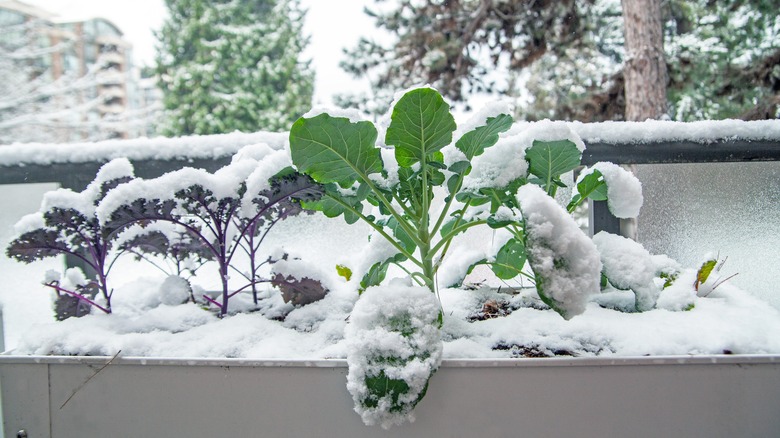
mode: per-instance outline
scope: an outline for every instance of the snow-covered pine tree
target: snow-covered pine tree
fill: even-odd
[[[435,0],[375,0],[375,5],[367,11],[395,41],[388,45],[366,38],[348,52],[342,67],[352,74],[371,78],[376,96],[341,96],[341,105],[358,105],[366,111],[383,112],[396,89],[429,82],[450,99],[463,100],[477,92],[518,96],[518,117],[530,119],[547,118],[584,121],[623,120],[625,111],[623,64],[625,60],[622,9],[621,0],[575,0],[553,1],[503,0],[442,1]],[[664,49],[668,67],[667,114],[677,120],[736,118],[776,118],[780,109],[780,19],[775,0],[671,0],[662,3]]]
[[[157,72],[160,77],[168,117],[162,129],[168,135],[210,134],[231,132],[237,130],[247,132],[262,130],[278,131],[288,129],[294,120],[310,108],[313,89],[313,73],[308,63],[300,60],[300,55],[308,41],[302,34],[303,13],[298,0],[165,0],[170,16],[158,34]]]

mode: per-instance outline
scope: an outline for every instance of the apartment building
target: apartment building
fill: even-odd
[[[138,73],[132,65],[132,45],[124,38],[121,30],[110,21],[102,18],[94,18],[78,21],[63,21],[48,12],[16,0],[0,0],[0,27],[6,30],[0,34],[1,58],[5,57],[6,71],[3,76],[17,76],[8,82],[17,84],[7,91],[19,105],[12,107],[0,104],[0,143],[8,142],[7,137],[19,141],[42,141],[51,142],[97,140],[113,138],[128,138],[149,133],[148,120],[137,105],[149,105],[148,99],[139,97]],[[3,127],[13,130],[4,136]]]

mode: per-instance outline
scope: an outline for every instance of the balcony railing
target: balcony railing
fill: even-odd
[[[0,184],[39,183],[57,183],[61,186],[79,191],[85,188],[93,179],[101,165],[117,157],[126,157],[133,163],[137,177],[152,178],[186,166],[202,168],[212,172],[229,163],[233,155],[246,145],[265,143],[274,148],[283,148],[287,139],[287,133],[260,133],[250,134],[234,134],[188,137],[173,139],[164,138],[108,141],[95,143],[58,145],[20,144],[0,147]],[[654,121],[650,122],[613,122],[586,124],[574,122],[569,125],[583,140],[586,145],[581,164],[588,166],[600,161],[608,161],[619,164],[638,164],[708,163],[780,161],[780,120],[751,122],[734,121],[682,123]],[[603,230],[620,235],[620,220],[611,215],[605,202],[593,202],[590,206],[590,232],[595,233]],[[523,129],[523,121],[512,129]]]

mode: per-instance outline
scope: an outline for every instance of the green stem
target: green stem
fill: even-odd
[[[439,262],[434,266],[434,275],[437,273],[440,266],[441,260],[443,260],[446,255],[451,244],[452,240],[455,237],[453,236],[447,240],[447,242],[442,250],[439,258]],[[465,212],[471,204],[471,199],[468,199],[460,211],[460,214],[456,220],[455,224],[454,224],[453,228],[457,228],[461,221]]]
[[[356,210],[356,209],[339,198],[326,193],[326,195],[342,206],[355,214],[370,226],[387,240],[401,253],[420,268],[423,268],[423,263],[418,260],[402,246],[392,237],[385,232],[382,228],[371,221],[360,212]]]
[[[420,246],[424,242],[419,239],[417,231],[403,216],[399,214],[391,204],[368,178],[363,178],[363,180],[377,197],[378,200],[383,204],[404,230],[415,242],[416,245]],[[360,217],[370,223],[362,214],[356,212]],[[333,199],[337,199],[333,196],[329,195]],[[351,206],[347,206],[352,210],[354,210]],[[342,201],[338,203],[345,205]]]
[[[435,235],[443,224],[445,218],[446,218],[450,208],[455,198],[456,193],[458,193],[461,187],[464,176],[460,173],[454,192],[450,194],[440,215],[430,235]],[[470,198],[469,200],[466,205],[470,204]],[[462,208],[465,212],[466,207]]]
[[[433,254],[437,253],[441,248],[442,246],[446,245],[446,242],[451,240],[455,235],[468,229],[474,226],[486,224],[488,222],[485,220],[476,220],[478,221],[468,222],[453,229],[451,232],[444,236],[442,238],[431,250]]]

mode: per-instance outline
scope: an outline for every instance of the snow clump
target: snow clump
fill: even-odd
[[[569,319],[584,312],[590,295],[599,292],[602,266],[598,251],[594,243],[582,232],[573,218],[538,186],[527,183],[518,190],[517,195],[526,223],[526,245],[528,261],[537,279],[537,289],[541,299],[565,318]]]
[[[593,240],[599,251],[605,274],[613,286],[623,290],[629,289],[633,291],[636,297],[636,311],[646,311],[654,308],[660,291],[654,280],[656,273],[651,254],[640,244],[627,238],[602,231],[594,236]]]
[[[630,172],[615,164],[610,162],[598,162],[588,169],[582,172],[578,178],[578,184],[588,175],[597,170],[602,174],[607,187],[608,206],[611,213],[618,218],[634,218],[638,216],[643,203],[643,199],[641,182]]]
[[[355,402],[355,411],[359,413],[366,425],[378,424],[387,430],[390,426],[414,421],[413,409],[425,394],[430,377],[440,364],[443,348],[439,326],[440,306],[434,294],[426,288],[401,285],[396,281],[387,286],[378,286],[367,289],[356,304],[350,316],[350,322],[345,331],[349,371],[347,379],[347,387]]]

